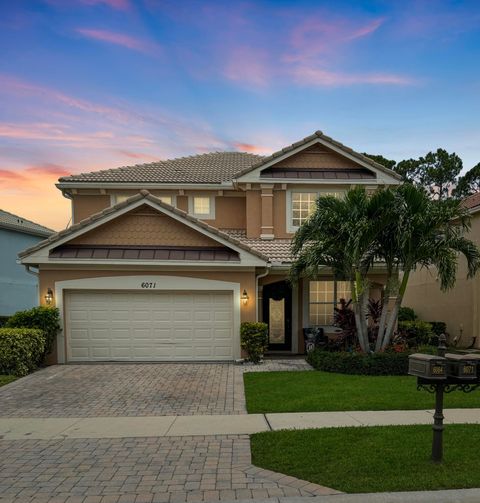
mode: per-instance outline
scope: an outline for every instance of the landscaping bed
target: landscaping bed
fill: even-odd
[[[404,426],[337,428],[310,430],[294,430],[259,433],[251,436],[252,461],[254,465],[292,476],[349,493],[454,489],[480,487],[480,471],[478,467],[478,451],[471,446],[480,445],[480,425],[447,425],[444,435],[444,462],[437,466],[430,459],[432,432],[431,426],[413,426]]]
[[[253,372],[244,374],[244,379],[247,409],[249,413],[302,412],[364,410],[413,410],[434,408],[434,396],[428,393],[416,390],[416,378],[409,376],[381,376],[347,375],[313,371],[300,371],[298,372]],[[461,393],[453,393],[445,395],[445,408],[480,408],[480,392],[467,394]]]

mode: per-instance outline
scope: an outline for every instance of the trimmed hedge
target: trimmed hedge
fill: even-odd
[[[45,337],[43,332],[37,329],[21,328],[0,328],[0,373],[5,374],[12,374],[18,376],[23,376],[34,370],[41,361],[45,350]]]
[[[248,359],[255,364],[259,363],[264,353],[268,347],[268,326],[266,323],[258,322],[243,322],[240,327],[241,343],[241,348],[245,350],[248,356]]]
[[[45,343],[44,352],[41,358],[41,362],[43,362],[44,358],[51,352],[56,335],[61,328],[59,322],[60,315],[58,308],[53,307],[39,306],[31,309],[17,312],[8,319],[4,327],[15,328],[32,328],[41,330],[45,336]]]
[[[404,352],[400,353],[390,352],[369,354],[350,352],[331,352],[317,349],[307,354],[306,361],[317,370],[336,373],[360,375],[406,375],[408,371],[408,357],[409,353]]]

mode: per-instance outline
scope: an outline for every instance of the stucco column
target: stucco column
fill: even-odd
[[[261,185],[261,233],[260,235],[261,239],[269,240],[274,239],[273,214],[273,187],[272,183],[267,185]]]

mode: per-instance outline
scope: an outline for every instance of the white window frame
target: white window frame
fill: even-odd
[[[118,203],[117,198],[119,196],[124,196],[131,197],[135,195],[136,194],[129,194],[118,192],[120,193],[115,193],[110,195],[111,201],[111,206],[112,206]],[[171,193],[162,193],[160,194],[151,194],[155,197],[161,198],[166,196],[171,197],[171,205],[175,207],[176,207],[176,195]]]
[[[311,187],[309,188],[302,188],[300,189],[294,188],[287,190],[286,218],[286,226],[287,232],[291,233],[295,233],[299,228],[299,226],[295,226],[292,224],[293,212],[293,204],[292,199],[293,193],[316,193],[318,197],[334,193],[338,193],[342,195],[345,193],[345,189],[334,189],[324,188],[320,189]]]
[[[215,219],[215,196],[208,194],[194,194],[188,196],[188,213],[192,215],[197,218],[204,220],[211,220]],[[210,210],[208,214],[199,214],[194,212],[194,198],[196,197],[209,198],[210,204]]]

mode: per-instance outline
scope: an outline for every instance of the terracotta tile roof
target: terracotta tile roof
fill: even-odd
[[[299,147],[300,147],[317,138],[321,139],[335,146],[344,152],[347,153],[361,161],[383,172],[385,172],[397,179],[401,180],[401,176],[391,170],[376,162],[370,158],[362,154],[357,152],[343,144],[326,135],[321,131],[318,130],[311,135],[306,137],[301,140],[281,149],[267,157],[263,157],[259,162],[250,167],[245,168],[245,169],[237,174],[237,176],[241,176],[265,164],[274,159],[292,151]]]
[[[42,241],[18,254],[21,259],[44,247],[71,235],[80,230],[101,219],[133,204],[134,203],[143,199],[148,200],[165,209],[172,213],[177,215],[214,235],[218,236],[244,250],[257,256],[263,260],[268,261],[268,257],[257,250],[248,246],[249,245],[222,231],[203,222],[181,210],[163,202],[158,198],[152,195],[148,190],[142,189],[139,193],[113,206],[107,208],[75,224],[68,228],[53,234],[47,239]]]
[[[216,152],[190,156],[144,164],[78,174],[60,178],[59,182],[63,184],[79,182],[116,183],[198,183],[214,184],[231,181],[253,170],[262,166],[266,163],[294,150],[317,138],[322,139],[362,162],[367,164],[400,180],[400,176],[382,165],[323,134],[320,130],[313,134],[266,157],[243,152]]]
[[[56,232],[51,229],[6,211],[0,209],[0,228],[5,228],[22,232],[42,237],[46,237]]]
[[[464,199],[462,203],[466,207],[470,209],[472,209],[480,205],[480,191],[476,193],[471,195]]]
[[[103,259],[126,260],[142,260],[146,261],[165,260],[208,261],[240,261],[238,254],[232,250],[225,248],[207,248],[151,246],[89,246],[60,246],[49,253],[50,258],[73,259]]]
[[[271,262],[279,262],[287,264],[291,263],[293,259],[291,251],[291,239],[281,239],[265,240],[258,238],[247,238],[245,230],[234,229],[224,230],[225,234],[226,233],[253,249],[257,250],[260,253],[268,257]]]
[[[261,160],[262,156],[241,152],[215,152],[138,165],[122,167],[118,168],[74,175],[60,178],[60,183],[71,182],[87,182],[152,183],[219,183],[231,181],[238,172],[246,169]]]

